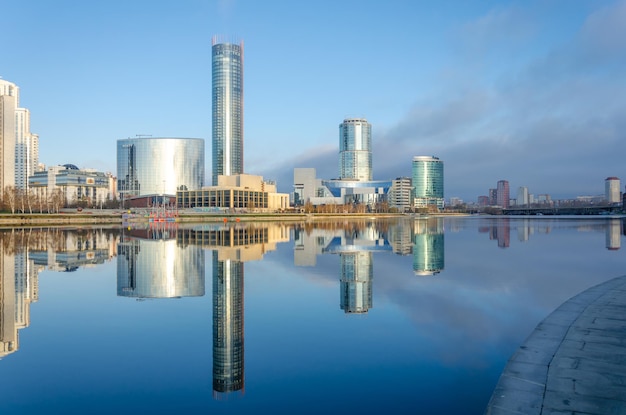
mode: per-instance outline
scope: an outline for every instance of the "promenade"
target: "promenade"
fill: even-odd
[[[626,276],[622,276],[590,288],[567,301],[541,322],[525,342],[509,360],[496,386],[485,413],[490,415],[533,414],[551,415],[578,414],[626,414]]]

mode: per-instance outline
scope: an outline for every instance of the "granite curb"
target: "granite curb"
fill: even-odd
[[[626,274],[590,288],[565,302],[540,323],[509,360],[494,390],[485,412],[489,415],[503,415],[522,414],[526,415],[589,414],[626,414]]]

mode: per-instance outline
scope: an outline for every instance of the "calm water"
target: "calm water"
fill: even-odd
[[[2,274],[0,282],[0,414],[117,414],[228,413],[367,414],[371,413],[482,414],[507,359],[540,321],[565,300],[587,288],[626,273],[626,256],[623,251],[625,224],[621,219],[583,218],[538,219],[470,217],[395,221],[378,220],[300,225],[266,223],[129,228],[15,229],[0,231]]]

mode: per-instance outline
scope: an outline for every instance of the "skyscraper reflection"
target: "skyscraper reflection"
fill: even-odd
[[[372,252],[357,252],[353,253],[344,253],[340,254],[340,262],[341,268],[340,275],[340,307],[346,313],[366,313],[369,309],[373,307],[372,290],[373,268]]]
[[[387,240],[387,228],[381,229],[376,222],[355,221],[347,223],[330,224],[326,227],[309,229],[295,229],[294,258],[295,266],[315,266],[316,254],[338,254],[340,263],[340,307],[346,314],[363,314],[373,307],[373,252],[391,251],[392,249]]]
[[[289,229],[283,225],[274,223],[258,224],[229,223],[200,225],[179,232],[177,236],[179,244],[183,246],[193,245],[212,249],[213,291],[213,397],[220,400],[239,396],[244,393],[244,262],[248,261],[261,260],[266,252],[276,249],[276,243],[289,241]]]
[[[117,269],[117,295],[125,297],[146,298],[165,298],[203,296],[205,292],[205,267],[204,254],[201,247],[195,246],[184,246],[177,244],[176,233],[153,232],[144,234],[142,238],[124,235],[118,246]]]
[[[213,251],[213,389],[215,398],[220,399],[229,393],[239,391],[243,393],[244,385],[244,263],[238,260],[227,258],[220,259],[219,251]]]
[[[22,243],[25,235],[30,236],[35,234],[29,230],[20,230],[13,229],[0,233],[0,359],[19,350],[19,330],[30,326],[30,305],[38,300],[38,276],[39,268],[28,257],[28,249]]]
[[[423,219],[415,219],[413,226],[414,233],[413,260],[413,266],[414,274],[420,276],[429,276],[439,274],[444,268],[444,225],[443,218],[425,218]]]

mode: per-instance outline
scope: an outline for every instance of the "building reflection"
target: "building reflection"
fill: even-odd
[[[606,248],[609,250],[619,250],[621,246],[621,237],[622,219],[610,219],[607,225],[605,233],[606,237]]]
[[[496,240],[498,247],[503,248],[508,248],[510,245],[510,219],[505,217],[493,220],[486,226],[480,226],[478,229],[479,233],[489,233],[489,240]]]
[[[212,249],[213,291],[213,397],[220,400],[243,395],[244,391],[244,262],[261,260],[267,252],[275,250],[277,242],[289,242],[289,227],[275,223],[261,224],[225,223],[219,224],[198,225],[178,233],[178,243],[183,246],[197,246]]]
[[[225,398],[225,394],[244,391],[244,263],[240,260],[228,258],[220,258],[220,251],[213,251],[213,258],[213,396],[217,399]]]
[[[38,300],[38,275],[37,268],[28,260],[26,251],[14,251],[3,243],[0,249],[2,274],[0,280],[0,359],[19,350],[19,330],[30,326],[30,305]]]
[[[145,298],[169,298],[203,296],[205,292],[205,267],[204,252],[200,246],[183,246],[177,242],[178,229],[170,228],[168,224],[156,224],[146,230],[133,230],[124,233],[118,246],[117,267],[117,295],[122,297]]]
[[[36,242],[29,250],[29,257],[34,263],[48,270],[60,272],[70,272],[75,271],[80,267],[96,266],[112,259],[117,253],[116,247],[119,236],[119,230],[96,228],[85,228],[83,229],[51,229],[39,231],[44,237],[35,238]]]
[[[340,307],[346,314],[360,314],[367,313],[373,306],[373,253],[382,251],[391,252],[392,248],[387,239],[388,228],[386,223],[384,228],[375,222],[356,222],[332,225],[309,229],[296,228],[295,232],[294,255],[294,263],[298,266],[315,266],[317,254],[335,254],[339,255],[340,269],[339,273],[340,287]]]
[[[413,270],[415,275],[422,276],[429,276],[439,274],[444,268],[445,259],[444,246],[444,222],[443,218],[422,218],[413,220]]]
[[[115,247],[116,231],[98,228],[78,229],[69,229],[54,228],[50,229],[17,228],[0,231],[0,359],[19,350],[19,330],[30,326],[30,305],[38,300],[39,295],[38,288],[39,273],[44,269],[55,271],[72,271],[81,266],[90,266],[101,263],[115,255]]]

